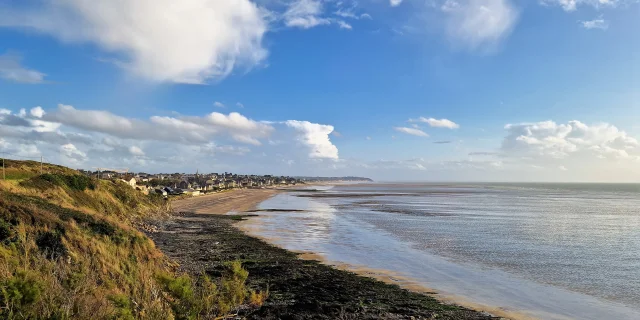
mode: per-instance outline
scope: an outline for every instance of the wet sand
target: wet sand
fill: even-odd
[[[230,212],[244,212],[254,209],[261,202],[275,195],[282,191],[275,189],[241,189],[239,190],[232,190],[173,201],[172,206],[174,212],[189,212],[199,214],[226,214]]]

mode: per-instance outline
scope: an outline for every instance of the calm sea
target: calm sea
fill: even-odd
[[[436,290],[442,295],[466,304],[542,319],[640,319],[640,185],[626,184],[364,184],[328,187],[316,192],[304,191],[283,193],[262,203],[261,209],[282,209],[286,211],[264,211],[259,218],[245,221],[245,228],[288,249],[316,252],[331,262],[393,271],[410,278],[417,283]]]

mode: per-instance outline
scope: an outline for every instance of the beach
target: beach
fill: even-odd
[[[240,189],[215,193],[189,198],[178,200],[172,202],[172,207],[175,212],[187,212],[199,214],[225,214],[231,212],[241,212],[253,209],[261,202],[277,194],[280,191],[276,189]]]
[[[178,264],[178,269],[195,275],[202,272],[218,277],[228,261],[239,260],[249,273],[248,286],[254,290],[269,290],[269,298],[261,308],[241,316],[251,319],[277,319],[281,318],[306,319],[496,319],[488,314],[441,302],[431,296],[407,290],[401,287],[327,265],[315,260],[313,255],[304,255],[280,248],[240,230],[235,224],[240,220],[254,218],[254,209],[264,200],[278,194],[279,190],[239,190],[175,201],[172,205],[176,214],[169,219],[155,222],[158,232],[148,233],[158,248]],[[372,271],[362,269],[363,275]]]

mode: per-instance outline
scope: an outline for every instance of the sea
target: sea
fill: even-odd
[[[420,286],[441,299],[514,319],[640,319],[640,184],[624,184],[424,183],[368,183],[362,184],[327,186],[312,186],[281,193],[260,204],[259,216],[242,222],[242,229],[286,249],[313,253],[325,262],[356,271],[370,270],[389,275],[390,281],[397,280],[400,285]]]

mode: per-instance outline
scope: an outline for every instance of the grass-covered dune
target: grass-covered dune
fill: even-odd
[[[45,164],[40,175],[40,162],[9,161],[5,163],[7,180],[0,180],[0,319],[211,319],[260,305],[266,296],[262,293],[249,291],[244,285],[248,275],[239,262],[227,263],[225,271],[220,277],[212,279],[206,276],[196,277],[176,273],[176,266],[142,233],[134,227],[144,220],[168,213],[169,205],[165,199],[156,195],[144,195],[122,182],[92,179],[68,168]]]

